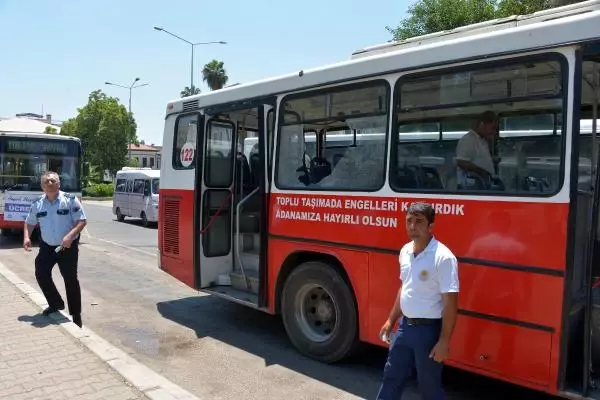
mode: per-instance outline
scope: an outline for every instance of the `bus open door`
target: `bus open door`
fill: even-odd
[[[274,121],[272,117],[275,101],[272,99],[251,104],[245,103],[238,108],[229,107],[225,110],[217,108],[205,109],[198,125],[198,147],[203,156],[198,158],[196,167],[194,237],[195,287],[260,309],[266,305],[267,293],[266,278],[268,197],[270,170],[269,154],[272,147]]]
[[[600,399],[597,381],[600,377],[600,277],[599,212],[600,191],[599,156],[600,141],[597,136],[598,102],[600,95],[600,45],[585,47],[577,53],[578,60],[575,73],[576,83],[581,85],[574,100],[573,122],[574,126],[573,145],[573,155],[571,167],[572,197],[569,224],[571,242],[569,258],[571,264],[567,269],[565,288],[563,323],[561,373],[559,380],[566,395],[571,393],[584,398]],[[575,108],[580,103],[579,111]]]

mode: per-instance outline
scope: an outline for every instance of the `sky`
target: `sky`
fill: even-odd
[[[100,88],[108,95],[118,97],[127,108],[129,89],[105,85],[106,80],[127,87],[139,76],[139,84],[149,84],[132,90],[132,110],[138,125],[137,135],[147,143],[161,144],[166,103],[180,97],[180,91],[190,84],[191,46],[165,33],[154,30],[153,26],[159,26],[191,42],[226,41],[226,45],[201,45],[194,48],[194,84],[204,92],[209,90],[202,80],[201,67],[213,59],[223,61],[229,80],[228,84],[243,83],[346,60],[357,49],[386,42],[392,38],[385,26],[398,26],[412,0],[337,0],[269,1],[222,0],[211,2],[195,0],[114,0],[92,1],[70,0],[0,0],[0,116],[7,117],[26,112],[51,114],[53,119],[62,121],[75,116],[78,108],[86,105],[89,93]]]

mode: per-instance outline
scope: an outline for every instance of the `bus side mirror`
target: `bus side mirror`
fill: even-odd
[[[83,177],[88,177],[90,172],[90,169],[89,162],[84,162],[83,165],[83,172],[82,170]]]

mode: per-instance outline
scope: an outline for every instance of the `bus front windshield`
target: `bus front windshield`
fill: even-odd
[[[61,183],[61,190],[68,192],[77,192],[81,191],[80,174],[80,144],[70,140],[43,139],[35,138],[13,137],[8,136],[0,139],[0,189],[4,190],[27,191],[41,191],[41,175],[48,170],[58,173]]]

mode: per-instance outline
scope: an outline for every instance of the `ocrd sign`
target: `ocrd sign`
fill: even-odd
[[[182,147],[180,153],[180,160],[181,164],[183,167],[187,167],[191,165],[194,159],[195,148],[194,147],[192,143],[188,142],[186,142]]]

